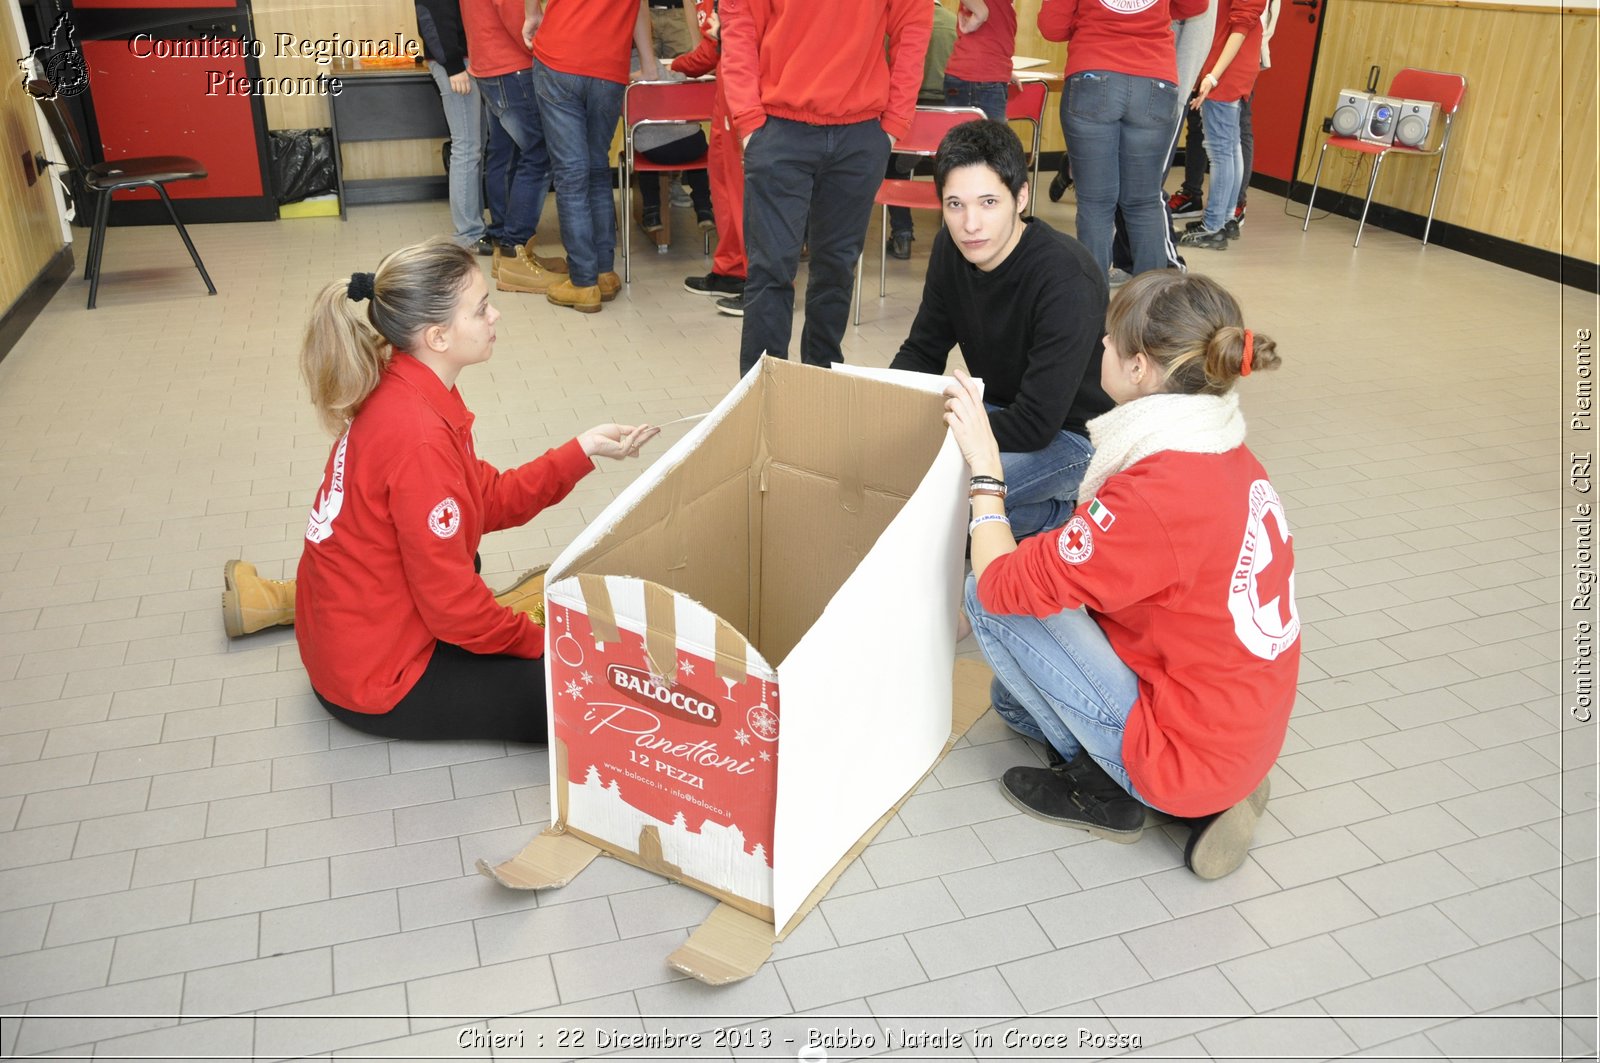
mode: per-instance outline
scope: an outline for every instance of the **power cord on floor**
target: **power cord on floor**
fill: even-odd
[[[1361,172],[1363,155],[1357,154],[1354,158],[1349,174],[1345,181],[1344,186],[1338,193],[1341,197],[1348,196],[1356,178]],[[1283,213],[1287,216],[1296,220],[1306,220],[1306,214],[1297,214],[1290,211],[1289,206],[1293,201],[1286,195],[1284,199]],[[1319,221],[1331,216],[1335,213],[1331,208],[1319,214],[1312,216],[1310,220]],[[1304,184],[1305,173],[1311,168],[1308,162],[1306,169],[1302,171],[1300,183]],[[1321,190],[1326,192],[1331,189],[1325,185]],[[1309,201],[1307,206],[1309,211]]]

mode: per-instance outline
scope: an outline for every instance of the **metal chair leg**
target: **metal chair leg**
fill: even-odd
[[[1379,152],[1374,158],[1372,172],[1361,217],[1353,246],[1358,247],[1375,189],[1375,187],[1386,152]]]
[[[886,297],[886,269],[888,241],[890,237],[889,226],[888,205],[883,205],[880,211],[881,217],[882,239],[880,243],[880,289],[879,294],[880,300]]]
[[[1424,247],[1428,244],[1438,196],[1441,185],[1444,165],[1446,161],[1451,128],[1449,116],[1447,115],[1444,135],[1442,139],[1439,156],[1437,162],[1436,177],[1422,243]]]
[[[168,194],[163,185],[155,182],[154,186],[161,198],[171,219],[186,247],[210,294],[216,294],[216,290],[184,226],[178,216]]]
[[[1308,201],[1306,214],[1303,222],[1302,231],[1307,231],[1314,206],[1315,195],[1320,181],[1320,174],[1325,158],[1328,145],[1325,141],[1319,154],[1318,163],[1315,173],[1313,183]]]
[[[88,276],[90,287],[87,304],[87,310],[95,308],[101,272],[101,263],[112,195],[111,190],[105,190],[100,193],[91,236],[91,258],[88,269]]]
[[[623,280],[625,284],[631,284],[631,228],[632,224],[631,205],[631,183],[630,179],[631,159],[627,158],[625,152],[623,162],[619,166],[619,186],[622,203],[619,213],[619,226],[622,231],[623,269]]]
[[[101,207],[101,200],[109,193],[94,193],[94,198],[89,220],[90,234],[84,249],[84,266],[83,279],[90,279],[100,231],[98,220]]]
[[[858,327],[861,322],[861,301],[862,273],[864,266],[864,251],[859,255],[855,272],[852,301],[854,306],[853,323]]]

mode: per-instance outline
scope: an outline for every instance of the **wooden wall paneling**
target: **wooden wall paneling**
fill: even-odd
[[[302,56],[280,54],[276,33],[292,33],[296,39],[332,40],[336,33],[341,40],[390,40],[397,31],[406,39],[415,40],[418,36],[413,0],[257,0],[254,10],[256,31],[262,46],[261,67],[263,78],[331,76],[332,67]],[[344,145],[345,180],[438,175],[443,173],[439,139],[407,141],[366,142]],[[264,100],[269,129],[329,127],[327,98],[314,96],[268,96]]]
[[[0,212],[0,314],[11,307],[64,245],[51,182],[56,180],[54,167],[39,175],[31,187],[26,181],[21,157],[44,152],[35,104],[23,88],[20,76],[9,76],[0,81],[0,175],[0,201],[6,205]],[[10,12],[0,12],[0,55],[23,56]]]
[[[1561,67],[1561,79],[1570,90],[1562,108],[1560,169],[1563,190],[1561,252],[1585,262],[1600,262],[1600,229],[1596,223],[1600,215],[1600,151],[1596,150],[1595,135],[1600,119],[1596,88],[1600,83],[1600,71],[1597,67],[1596,16],[1588,14],[1562,16],[1564,34]]]
[[[1312,93],[1312,116],[1302,148],[1302,168],[1308,175],[1323,141],[1318,118],[1331,113],[1340,87],[1363,87],[1370,65],[1381,66],[1380,89],[1385,91],[1396,70],[1409,65],[1461,73],[1468,79],[1467,95],[1456,121],[1435,217],[1475,231],[1595,261],[1594,247],[1562,247],[1561,210],[1579,210],[1594,202],[1595,123],[1594,118],[1595,68],[1591,17],[1563,16],[1560,11],[1477,7],[1382,0],[1329,0]],[[1373,201],[1421,215],[1426,214],[1432,187],[1430,163],[1391,155],[1386,161]],[[1368,162],[1336,161],[1330,154],[1322,186],[1364,194]],[[1584,115],[1586,121],[1562,120],[1564,115]],[[1588,22],[1587,46],[1581,24]],[[1572,162],[1564,172],[1563,156]]]

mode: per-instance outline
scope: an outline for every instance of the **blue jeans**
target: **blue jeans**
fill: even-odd
[[[621,113],[625,85],[621,83],[555,71],[534,59],[534,79],[552,160],[563,241],[567,251],[571,283],[579,288],[597,285],[599,274],[613,271],[616,236],[616,213],[612,190],[609,148]]]
[[[1007,485],[1006,508],[1013,534],[1017,540],[1062,526],[1074,511],[1079,486],[1093,453],[1093,446],[1082,436],[1064,430],[1057,433],[1043,449],[1030,452],[1001,452],[1003,475]]]
[[[452,218],[457,242],[470,247],[484,236],[481,171],[483,152],[483,120],[482,97],[473,85],[466,94],[458,94],[451,88],[449,76],[439,63],[431,61],[427,64],[439,90],[451,140],[449,191]]]
[[[540,111],[534,94],[531,70],[520,70],[499,76],[475,79],[491,114],[522,152],[512,176],[502,240],[506,244],[523,244],[533,240],[549,186],[550,162]]]
[[[1208,98],[1201,105],[1205,147],[1210,164],[1212,183],[1203,218],[1203,226],[1208,231],[1219,231],[1231,217],[1239,197],[1243,173],[1242,145],[1240,138],[1240,101],[1218,103]]]
[[[1014,731],[1050,746],[1069,761],[1084,749],[1131,796],[1148,805],[1131,784],[1123,759],[1122,744],[1128,716],[1138,696],[1138,678],[1117,656],[1096,621],[1083,608],[1063,611],[1048,617],[990,614],[977,601],[976,576],[968,575],[964,603],[981,651],[995,673],[990,695],[997,713]]]
[[[519,153],[515,143],[498,120],[491,120],[488,124],[484,162],[484,201],[489,213],[488,234],[498,242],[504,243],[505,221],[507,215],[511,174]]]
[[[1113,217],[1120,205],[1133,255],[1135,273],[1167,267],[1169,229],[1161,199],[1172,129],[1172,116],[1178,112],[1178,90],[1173,82],[1106,71],[1083,71],[1069,78],[1060,109],[1077,190],[1077,235],[1103,270],[1108,270],[1111,262]]]
[[[945,106],[952,107],[976,106],[983,110],[987,117],[996,121],[1004,121],[1007,109],[1007,82],[976,82],[968,81],[946,74],[944,80]]]

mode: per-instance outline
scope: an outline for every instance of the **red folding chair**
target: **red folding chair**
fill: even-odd
[[[935,155],[944,136],[954,126],[987,116],[978,107],[917,107],[908,133],[895,144],[893,153],[930,157]],[[932,180],[885,178],[875,197],[875,203],[880,206],[882,233],[888,233],[888,210],[890,206],[932,210],[940,209],[938,194]],[[854,294],[855,311],[854,324],[860,325],[861,287],[861,274],[864,263],[864,250],[857,263]],[[886,295],[887,248],[880,242],[880,300]]]
[[[1397,99],[1427,101],[1437,104],[1444,123],[1444,131],[1437,146],[1432,149],[1407,147],[1401,144],[1374,143],[1353,137],[1329,134],[1321,150],[1302,228],[1303,233],[1308,229],[1326,151],[1330,146],[1344,150],[1373,155],[1374,159],[1361,217],[1353,246],[1358,247],[1384,158],[1391,153],[1416,156],[1437,156],[1436,175],[1422,242],[1426,246],[1430,234],[1450,138],[1452,120],[1460,105],[1466,89],[1466,80],[1462,75],[1409,68],[1397,72],[1391,83],[1388,95]]]
[[[622,199],[620,225],[623,236],[624,282],[631,282],[631,245],[632,173],[660,173],[690,169],[708,169],[708,158],[704,154],[690,163],[661,165],[635,153],[634,137],[637,130],[644,126],[683,122],[709,122],[716,89],[716,81],[709,78],[683,81],[644,81],[631,83],[625,90],[622,117],[624,136],[623,152],[619,164],[619,181]],[[709,253],[710,235],[706,233],[706,248]]]
[[[1039,193],[1039,180],[1042,137],[1042,130],[1049,94],[1048,83],[1038,80],[1014,82],[1009,86],[1007,104],[1007,121],[1022,121],[1030,123],[1032,128],[1030,155],[1032,173],[1029,202],[1026,213],[1031,218],[1034,208],[1034,200]]]

